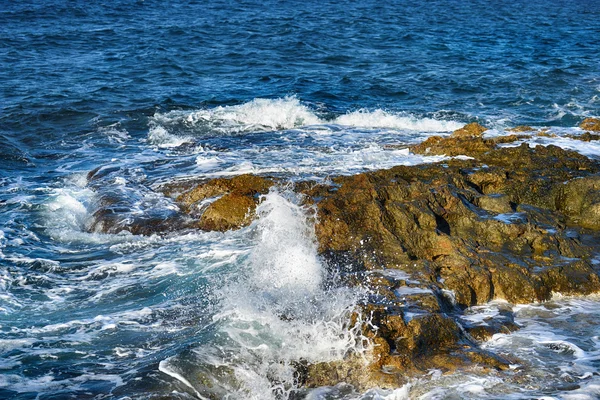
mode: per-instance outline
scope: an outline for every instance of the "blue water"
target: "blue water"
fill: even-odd
[[[290,365],[297,359],[324,361],[338,358],[355,346],[355,333],[344,331],[344,316],[361,295],[327,284],[311,231],[311,222],[293,194],[282,189],[266,198],[260,221],[241,231],[222,234],[190,231],[144,236],[117,231],[134,221],[165,217],[178,212],[175,203],[156,190],[175,178],[229,176],[249,172],[277,175],[287,180],[326,179],[332,175],[439,160],[414,156],[397,146],[417,142],[433,134],[444,134],[475,120],[502,133],[504,129],[523,124],[569,131],[587,116],[600,116],[600,1],[565,1],[521,0],[496,4],[479,0],[410,2],[250,1],[127,1],[97,2],[1,1],[0,21],[0,398],[34,399],[91,398],[271,398],[288,398],[295,389]],[[545,388],[525,388],[515,384],[472,392],[451,383],[412,385],[413,391],[447,397],[562,396],[557,372]],[[94,215],[108,199],[117,199],[115,234],[94,231]],[[564,137],[559,144],[598,157],[600,150],[594,143],[582,147]],[[312,396],[359,398],[362,394],[341,390]],[[575,360],[543,361],[578,365],[590,361],[577,352]],[[86,181],[88,171],[102,167],[95,181]],[[598,338],[598,327],[591,322],[587,335]],[[297,317],[287,322],[278,317],[283,313]],[[584,351],[597,354],[597,342]],[[548,322],[561,332],[561,321]]]

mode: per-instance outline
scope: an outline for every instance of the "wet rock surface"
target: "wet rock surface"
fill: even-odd
[[[256,207],[259,201],[259,195],[267,193],[269,189],[275,182],[270,179],[247,174],[229,178],[217,178],[196,185],[177,196],[176,201],[188,215],[200,217],[196,227],[209,231],[226,231],[232,229],[237,229],[247,225],[253,220]]]
[[[315,386],[343,381],[364,389],[371,386],[393,387],[412,374],[421,374],[432,368],[448,371],[463,368],[507,369],[510,361],[479,349],[478,342],[498,333],[509,333],[518,329],[509,307],[497,317],[477,323],[460,320],[462,309],[494,300],[505,300],[510,303],[526,303],[549,300],[553,294],[582,295],[600,292],[600,279],[590,256],[600,247],[600,173],[600,164],[579,154],[553,146],[530,148],[527,144],[503,148],[497,145],[514,140],[511,136],[492,140],[474,136],[433,138],[412,148],[414,152],[440,154],[463,154],[474,159],[454,159],[441,163],[391,169],[333,179],[333,185],[305,188],[304,192],[318,209],[316,231],[321,253],[330,267],[347,273],[348,283],[367,287],[372,294],[362,307],[363,335],[373,342],[367,373],[357,376],[351,365],[357,361],[350,357],[346,366],[343,362],[307,367],[306,385]],[[404,279],[389,278],[400,274]]]
[[[590,131],[600,131],[600,119],[596,118],[585,118],[580,125],[580,128]]]
[[[93,232],[112,233],[127,231],[134,234],[149,235],[187,229],[200,229],[208,231],[226,231],[232,229],[238,229],[249,224],[253,220],[256,207],[260,200],[260,194],[266,194],[274,183],[271,179],[247,174],[233,177],[198,180],[188,180],[170,183],[159,188],[160,193],[152,192],[152,196],[157,197],[157,202],[161,203],[162,207],[151,208],[143,214],[136,213],[133,209],[133,204],[144,200],[131,198],[130,193],[118,188],[97,188],[103,185],[103,177],[111,172],[110,168],[99,168],[88,173],[88,186],[98,191],[93,218],[88,229]]]

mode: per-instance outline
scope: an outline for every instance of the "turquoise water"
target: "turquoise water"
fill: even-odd
[[[114,1],[109,4],[48,1],[2,2],[0,19],[0,398],[32,399],[95,398],[431,398],[598,398],[598,299],[557,299],[553,306],[562,313],[546,312],[538,305],[515,309],[523,333],[488,343],[498,352],[521,349],[531,381],[503,376],[441,376],[435,372],[395,392],[358,393],[345,386],[297,392],[292,367],[297,360],[327,361],[364,348],[359,336],[346,328],[348,313],[364,294],[339,287],[317,254],[310,211],[298,206],[299,200],[283,186],[266,197],[254,225],[236,232],[210,233],[189,230],[146,236],[130,234],[119,227],[177,214],[175,202],[157,192],[161,184],[188,177],[232,176],[249,172],[280,176],[284,181],[317,180],[402,164],[410,165],[443,159],[411,155],[401,147],[477,120],[499,134],[516,125],[549,126],[559,137],[530,139],[532,144],[556,144],[598,158],[600,147],[565,138],[585,116],[600,116],[600,3],[593,1],[521,1],[491,6],[488,1],[389,2],[209,2]],[[95,215],[109,199],[114,202],[115,234],[94,231]],[[573,320],[582,326],[576,336],[568,330]],[[98,168],[95,180],[87,181],[88,171]],[[473,313],[495,312],[495,304]]]

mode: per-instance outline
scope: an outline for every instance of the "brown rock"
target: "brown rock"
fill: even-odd
[[[553,292],[568,295],[576,295],[597,293],[600,289],[600,279],[595,271],[587,261],[579,260],[566,265],[550,267],[543,271],[540,276],[544,284],[544,288]]]
[[[177,196],[177,200],[184,212],[199,219],[197,227],[204,230],[226,231],[232,229],[237,229],[247,225],[252,221],[258,200],[258,195],[267,193],[269,189],[275,182],[271,179],[248,174],[229,178],[217,178],[195,185]],[[169,192],[178,193],[177,188],[183,187],[180,183],[177,187],[163,188]],[[208,205],[202,203],[203,200],[211,203]],[[209,202],[215,197],[220,197],[214,201]],[[197,207],[201,203],[204,207]]]
[[[242,227],[248,225],[253,219],[256,203],[252,197],[242,195],[235,193],[231,193],[223,196],[209,205],[203,213],[198,224],[198,228],[209,231],[225,231]]]
[[[481,125],[475,122],[470,123],[459,129],[454,131],[452,135],[454,137],[481,137],[482,135],[487,129]]]
[[[592,131],[600,131],[600,119],[596,118],[585,118],[580,125],[580,128],[585,130]]]
[[[177,201],[187,207],[195,203],[208,198],[230,193],[235,193],[241,195],[251,196],[260,193],[264,195],[274,183],[273,180],[250,174],[246,174],[230,178],[217,178],[198,185],[182,194],[178,196]]]
[[[556,202],[557,208],[564,213],[571,217],[572,221],[583,227],[597,230],[600,229],[600,175],[594,175],[586,177],[572,180],[561,186]]]
[[[535,129],[529,126],[524,125],[520,125],[510,129],[508,129],[508,131],[513,132],[518,132],[516,133],[525,132],[530,132],[535,131]]]
[[[477,203],[479,207],[487,211],[490,211],[496,213],[508,213],[513,212],[509,196],[502,194],[491,194],[493,195],[482,196],[477,199]]]
[[[523,136],[515,135],[504,136],[486,139],[476,136],[460,135],[456,136],[454,135],[447,137],[433,136],[421,143],[409,148],[414,153],[428,155],[440,155],[453,156],[464,155],[478,158],[477,157],[496,148],[497,144],[502,143],[510,143],[519,140]]]

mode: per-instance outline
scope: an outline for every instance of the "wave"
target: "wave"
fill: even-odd
[[[413,115],[388,112],[380,109],[372,111],[362,109],[337,117],[334,121],[337,125],[367,128],[386,128],[408,130],[423,132],[449,132],[460,128],[465,124],[455,121],[443,120],[439,120],[431,118],[419,118]]]
[[[280,130],[322,123],[321,119],[295,97],[288,97],[281,99],[256,99],[244,104],[233,106],[218,107],[210,110],[200,110],[187,115],[187,121],[192,124],[200,124],[204,123],[211,124],[218,130],[219,128],[231,132],[254,130]]]
[[[190,134],[196,136],[205,134],[210,135],[218,134],[227,135],[258,132],[287,130],[318,125],[336,125],[342,127],[377,129],[382,128],[423,132],[449,132],[460,128],[464,124],[457,121],[423,117],[403,112],[395,112],[378,109],[373,110],[361,109],[331,118],[320,115],[295,97],[287,97],[276,99],[268,99],[258,98],[243,104],[232,106],[220,106],[215,108],[192,111],[175,111],[155,114],[150,121],[149,142],[160,147],[174,147],[193,140]]]

